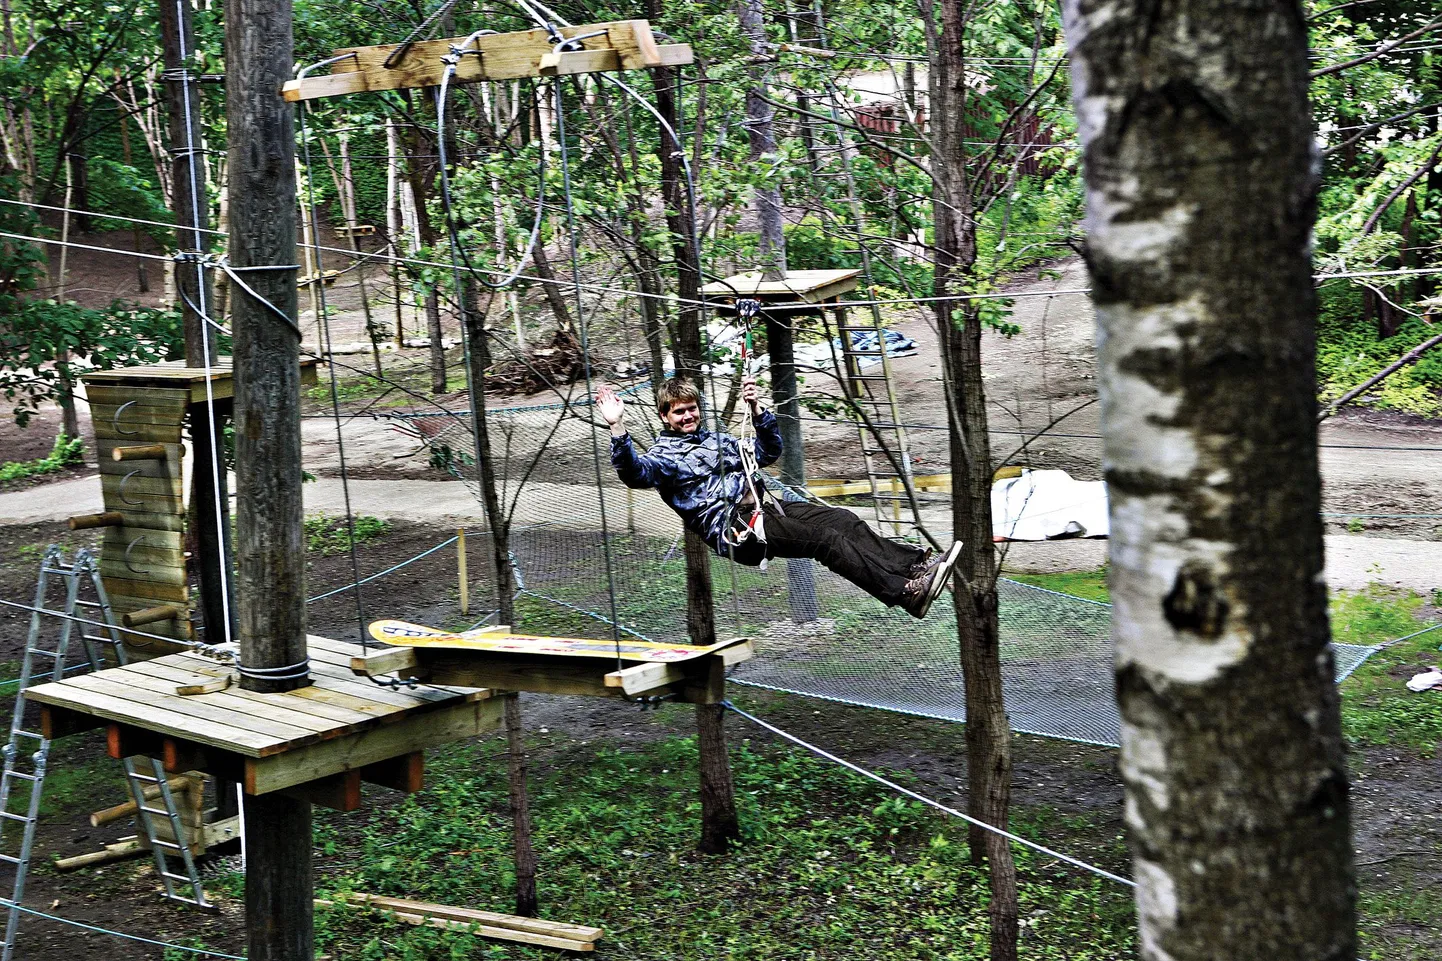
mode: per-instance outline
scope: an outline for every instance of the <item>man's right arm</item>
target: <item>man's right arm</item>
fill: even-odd
[[[660,473],[656,464],[636,451],[629,433],[616,434],[613,428],[611,443],[611,462],[619,477],[626,486],[636,489],[656,488]]]

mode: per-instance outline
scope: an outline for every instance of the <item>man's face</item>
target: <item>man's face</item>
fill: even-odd
[[[687,434],[696,432],[701,427],[701,420],[698,402],[692,400],[684,400],[673,403],[661,417],[667,427],[680,433]]]

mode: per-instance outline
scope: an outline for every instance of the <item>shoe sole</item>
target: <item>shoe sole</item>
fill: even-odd
[[[962,543],[955,543],[948,550],[941,561],[934,567],[926,598],[919,611],[915,612],[913,616],[919,619],[924,618],[929,612],[931,606],[945,588],[949,581],[952,570],[958,560],[962,547]]]
[[[928,612],[932,603],[938,598],[949,582],[952,571],[959,558],[963,544],[955,543],[949,549],[943,560],[937,566],[933,575],[928,594],[926,608]]]

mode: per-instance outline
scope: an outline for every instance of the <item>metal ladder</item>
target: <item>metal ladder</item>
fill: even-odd
[[[902,538],[912,533],[918,525],[906,490],[913,487],[913,472],[907,436],[895,391],[890,360],[886,352],[885,331],[879,312],[872,308],[869,323],[850,324],[847,311],[839,305],[836,311],[844,379],[848,398],[856,418],[862,452],[878,528],[890,537]],[[853,333],[873,333],[877,342],[875,349],[858,347],[853,341]]]
[[[74,563],[67,563],[60,547],[52,545],[42,559],[8,743],[3,748],[4,767],[0,779],[0,863],[13,866],[14,880],[11,898],[0,901],[9,911],[0,952],[0,961],[12,961],[50,747],[50,739],[26,726],[26,691],[35,683],[61,680],[67,673],[67,657],[75,624],[81,623],[80,637],[87,664],[93,672],[106,666],[102,650],[108,648],[115,663],[124,664],[126,657],[94,556],[84,548],[76,553]],[[128,787],[136,804],[138,827],[147,839],[167,898],[209,909],[162,763],[154,758],[126,758],[123,763]],[[51,576],[63,579],[65,598],[62,610],[46,608]],[[24,814],[10,812],[10,800],[17,783],[29,784],[28,805]],[[41,647],[43,616],[58,617],[61,622],[51,648]],[[19,824],[22,834],[18,856],[4,853],[5,828]],[[93,587],[95,600],[80,599],[81,587],[87,582]],[[146,798],[146,789],[158,791],[158,798]],[[77,607],[94,613],[76,615]],[[101,627],[103,634],[86,630]],[[75,620],[83,616],[90,624]]]

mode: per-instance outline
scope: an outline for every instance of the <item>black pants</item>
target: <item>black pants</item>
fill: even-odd
[[[900,544],[880,536],[858,516],[847,510],[797,501],[780,503],[768,501],[764,525],[766,538],[764,545],[751,538],[735,548],[726,548],[735,561],[748,566],[758,566],[763,558],[811,558],[888,605],[893,607],[899,602],[911,568],[924,554],[921,549]]]

